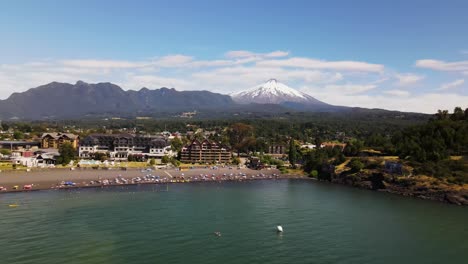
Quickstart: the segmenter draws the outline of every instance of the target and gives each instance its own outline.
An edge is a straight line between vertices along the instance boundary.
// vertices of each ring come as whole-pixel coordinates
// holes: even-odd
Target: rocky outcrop
[[[352,174],[344,173],[334,175],[331,180],[334,183],[343,184],[366,189],[396,194],[405,196],[442,202],[459,205],[468,205],[468,186],[464,185],[447,184],[437,179],[422,176],[404,177],[403,176],[397,177],[380,172],[361,172]]]

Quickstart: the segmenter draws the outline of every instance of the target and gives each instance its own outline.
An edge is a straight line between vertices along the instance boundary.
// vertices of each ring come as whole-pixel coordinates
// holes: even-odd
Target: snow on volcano
[[[235,93],[230,95],[235,102],[245,104],[251,103],[266,104],[279,104],[287,102],[290,102],[306,104],[318,104],[323,103],[318,100],[306,94],[289,87],[286,85],[277,81],[276,79],[271,79],[266,82],[260,85],[254,87],[248,90],[243,91]]]

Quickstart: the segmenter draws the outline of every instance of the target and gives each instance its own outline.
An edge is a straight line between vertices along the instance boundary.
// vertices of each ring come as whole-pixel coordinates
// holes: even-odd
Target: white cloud
[[[53,81],[74,83],[79,79],[90,83],[103,82],[111,82],[121,85],[123,89],[132,89],[137,90],[143,87],[154,89],[162,87],[176,88],[178,90],[207,90],[226,94],[250,88],[271,78],[275,78],[291,87],[296,88],[328,103],[339,105],[402,110],[407,111],[433,112],[439,109],[451,109],[458,105],[466,107],[467,98],[466,91],[461,90],[458,94],[443,95],[444,100],[440,100],[441,93],[429,93],[439,87],[417,87],[409,92],[389,87],[392,81],[398,80],[398,84],[404,85],[414,84],[422,80],[424,76],[410,73],[396,74],[383,65],[357,61],[331,61],[302,57],[289,57],[289,51],[275,51],[267,53],[258,53],[247,51],[230,51],[220,58],[200,60],[188,55],[175,54],[142,60],[117,60],[81,59],[55,60],[48,59],[16,64],[0,64],[0,98],[6,98],[13,92],[22,92],[29,88],[49,83]],[[437,61],[428,64],[424,62],[419,65],[434,65],[441,69],[462,69],[463,63],[459,62],[455,64]],[[458,71],[468,75],[468,69]]]
[[[393,90],[388,90],[383,92],[383,93],[394,96],[403,97],[409,96],[411,94],[407,91],[405,90],[401,90],[395,89]]]
[[[347,95],[328,93],[321,93],[319,92],[312,96],[318,99],[331,104],[349,106],[355,107],[374,108],[412,112],[419,112],[431,114],[436,112],[440,109],[444,109],[453,110],[457,105],[463,108],[467,107],[468,96],[450,93],[451,94],[442,94],[438,93],[422,94],[414,96],[399,96],[377,95],[362,94],[356,95]],[[444,97],[444,101],[440,99]]]
[[[424,76],[410,73],[406,73],[408,74],[396,74],[396,76],[395,76],[398,80],[397,85],[402,86],[414,85],[425,78]]]
[[[225,54],[226,57],[231,58],[238,58],[251,57],[255,56],[255,53],[248,51],[242,50],[238,50],[236,51],[230,51]]]
[[[235,61],[229,60],[201,60],[199,61],[194,61],[187,65],[189,67],[197,68],[204,67],[216,67],[227,66],[237,64],[242,64],[246,62],[245,60],[239,60]]]
[[[326,91],[328,91],[334,93],[346,95],[357,94],[365,92],[377,88],[377,85],[373,84],[366,84],[362,85],[358,84],[345,84],[343,85],[329,85],[325,86]]]
[[[384,66],[379,64],[373,64],[365,62],[353,61],[328,61],[306,58],[296,57],[291,58],[279,60],[263,60],[256,63],[261,66],[278,67],[286,67],[303,68],[316,69],[329,70],[346,71],[369,72],[381,72],[384,70]]]
[[[254,53],[249,51],[241,50],[237,50],[235,51],[229,51],[224,55],[228,58],[238,58],[257,57],[275,58],[280,57],[285,57],[289,55],[289,52],[285,51],[275,51],[268,53]]]
[[[417,60],[415,66],[417,67],[435,70],[438,71],[468,71],[468,61],[448,62],[441,61],[439,60],[426,59],[424,60]]]
[[[159,58],[153,61],[152,64],[159,67],[178,67],[183,66],[193,61],[193,57],[184,55],[177,54],[175,55],[170,55]]]
[[[450,89],[463,85],[465,81],[463,80],[465,79],[457,79],[459,80],[455,80],[455,81],[443,84],[440,86],[439,90],[446,90]]]
[[[121,61],[119,60],[66,60],[62,61],[63,65],[72,67],[89,68],[135,68],[145,66],[146,64],[142,62]]]
[[[333,72],[327,72],[311,70],[295,69],[285,69],[278,67],[239,66],[234,66],[230,67],[224,67],[216,69],[197,72],[193,73],[191,77],[194,84],[198,84],[205,89],[213,90],[219,92],[229,93],[250,88],[267,80],[272,78],[276,78],[280,81],[291,85],[295,83],[310,84],[319,84],[334,83],[343,79],[343,75],[341,73]]]
[[[285,51],[276,51],[272,52],[265,54],[265,57],[271,58],[280,57],[285,57],[289,55],[289,52]]]
[[[164,87],[169,88],[176,88],[182,90],[185,88],[190,87],[190,83],[186,81],[175,78],[164,77],[160,76],[152,75],[140,75],[128,74],[124,82],[120,83],[121,86],[130,89],[138,90],[143,87],[151,88],[151,89]]]

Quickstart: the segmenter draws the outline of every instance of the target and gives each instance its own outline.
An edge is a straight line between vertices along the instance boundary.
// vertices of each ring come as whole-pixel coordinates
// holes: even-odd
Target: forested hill
[[[397,132],[393,137],[393,141],[400,157],[414,160],[422,162],[428,161],[432,161],[436,162],[447,158],[452,155],[468,155],[468,107],[464,112],[461,108],[457,107],[452,115],[445,111],[439,111],[427,124],[410,127],[400,132]]]

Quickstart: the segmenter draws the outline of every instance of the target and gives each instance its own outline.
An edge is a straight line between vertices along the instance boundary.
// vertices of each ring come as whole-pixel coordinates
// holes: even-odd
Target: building
[[[64,143],[70,143],[75,149],[78,147],[79,143],[79,136],[69,133],[57,133],[53,132],[55,133],[44,133],[41,138],[41,147],[46,149],[51,148],[58,149]]]
[[[268,153],[271,154],[285,154],[286,152],[286,146],[282,145],[270,145],[268,149]]]
[[[181,161],[188,163],[230,163],[231,159],[231,152],[227,148],[222,146],[218,143],[210,141],[206,139],[202,141],[194,140],[188,145],[182,148],[181,155]]]
[[[11,160],[12,164],[25,166],[28,167],[46,167],[55,166],[57,157],[61,156],[59,153],[54,151],[50,152],[38,151],[34,153],[24,151],[26,152],[19,153],[21,152],[13,152],[10,160]]]
[[[142,136],[130,134],[92,134],[83,139],[80,143],[79,150],[78,148],[80,158],[89,158],[93,157],[95,153],[103,153],[113,160],[127,160],[129,155],[142,156],[146,158],[161,158],[164,156],[173,156],[174,154],[171,149],[170,142],[163,137],[149,136]]]
[[[402,164],[397,162],[385,161],[385,170],[387,173],[396,174],[402,175],[403,173],[403,168]]]
[[[249,159],[248,166],[249,168],[254,169],[262,169],[266,166],[261,162],[260,158],[256,157],[252,157]]]
[[[320,147],[323,148],[333,148],[337,147],[341,148],[341,151],[343,151],[346,146],[346,144],[345,143],[329,142],[323,142]]]
[[[0,141],[0,149],[20,150],[22,150],[37,149],[40,145],[41,144],[40,142],[30,141]]]
[[[306,143],[304,144],[303,144],[299,147],[302,149],[310,149],[308,150],[316,149],[316,145],[314,144]]]

